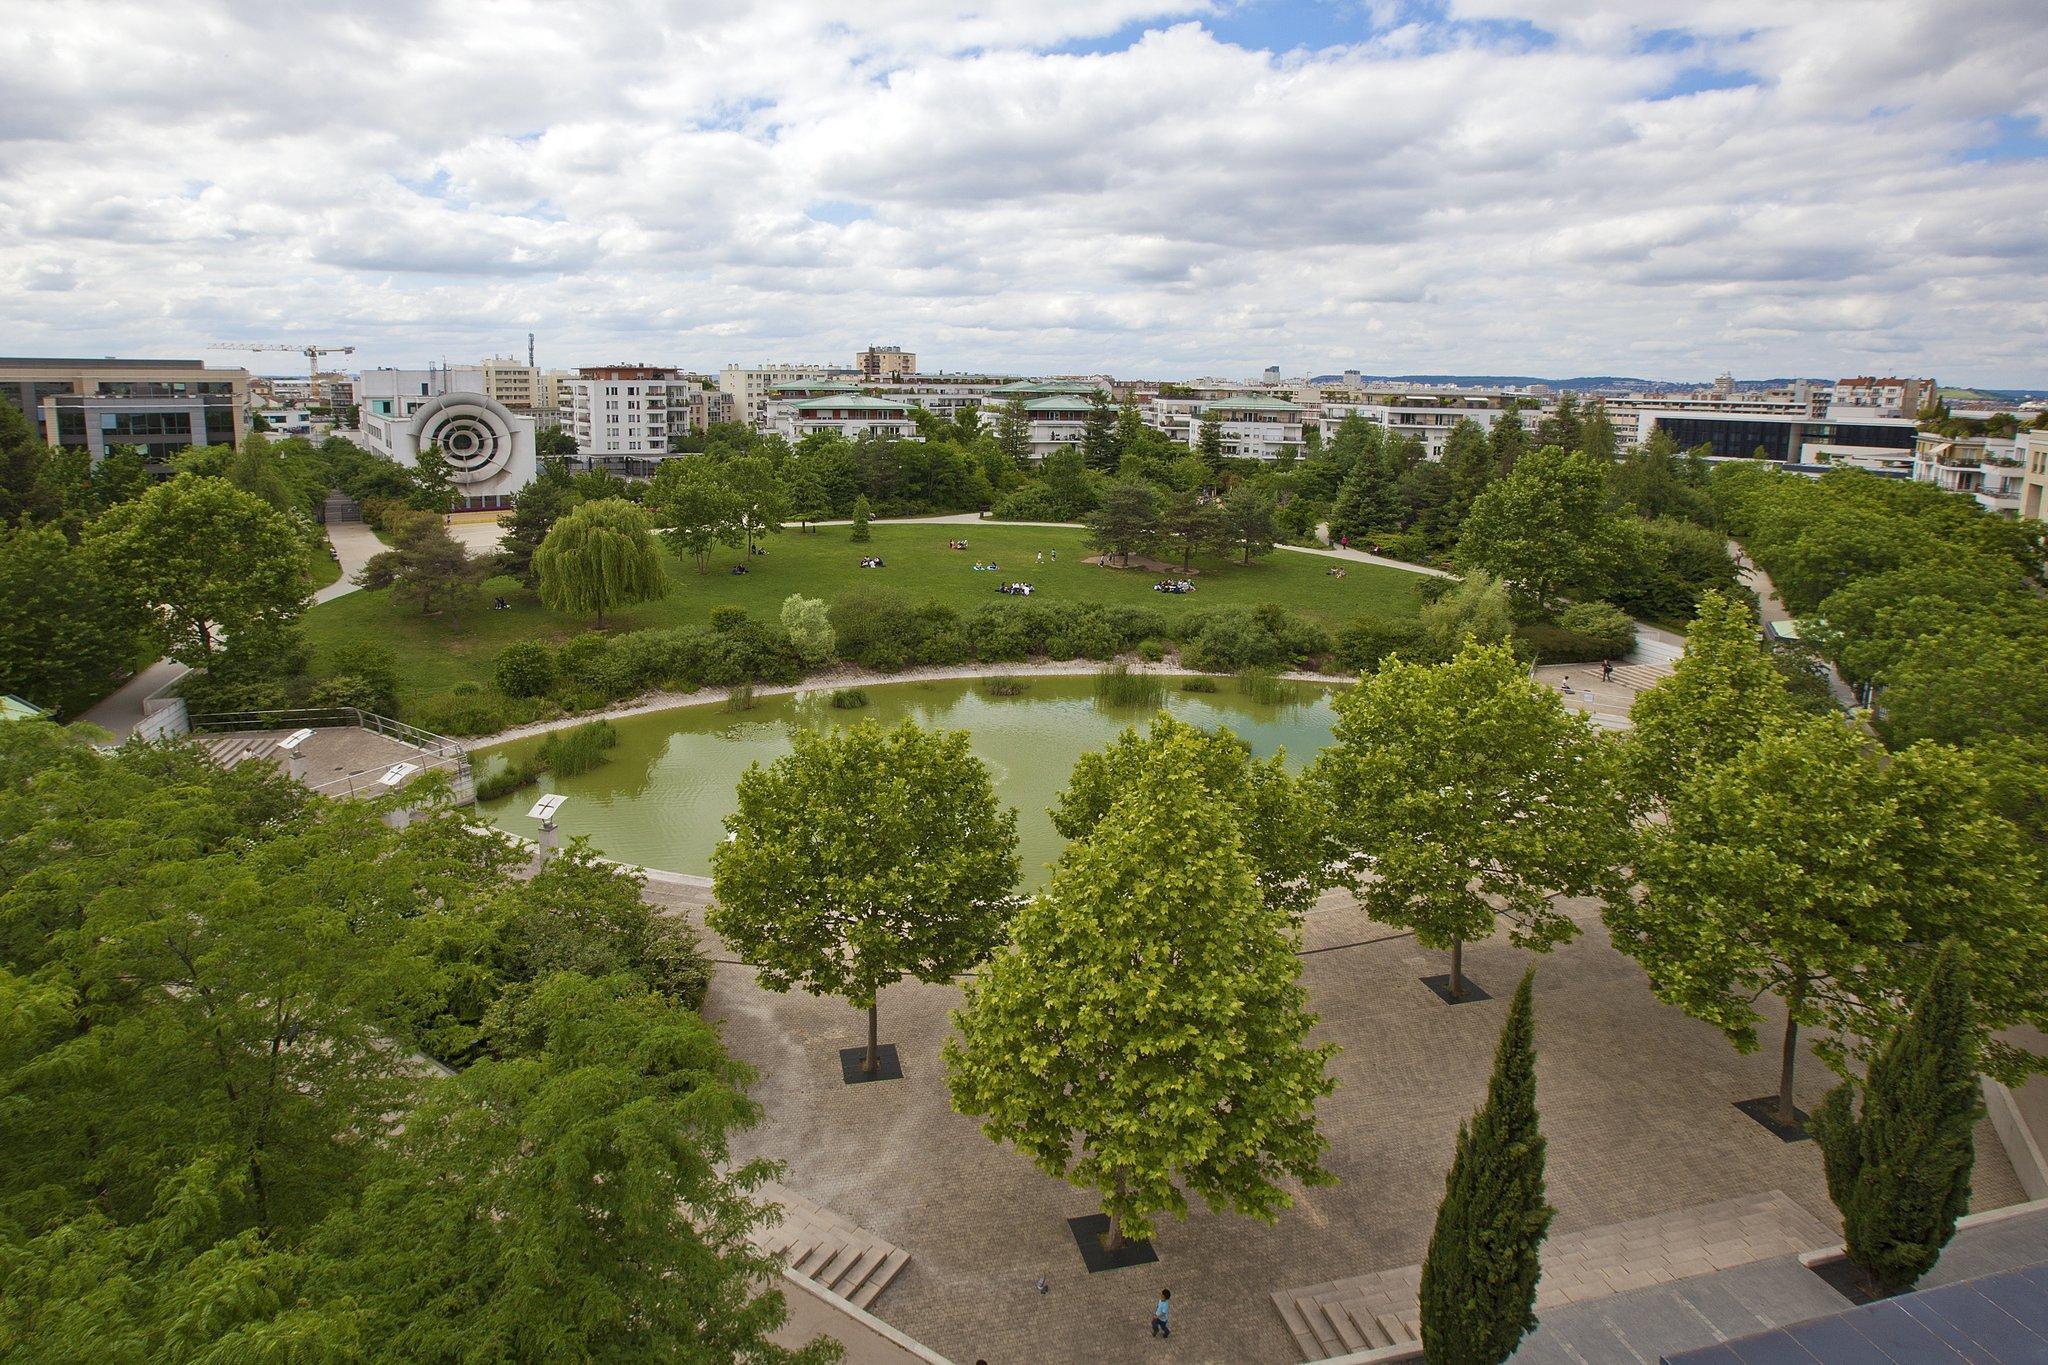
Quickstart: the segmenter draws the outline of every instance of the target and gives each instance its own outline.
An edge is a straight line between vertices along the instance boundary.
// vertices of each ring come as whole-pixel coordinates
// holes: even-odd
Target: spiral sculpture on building
[[[515,456],[513,414],[491,399],[475,394],[446,394],[430,400],[415,413],[413,419],[419,447],[423,449],[430,443],[437,447],[449,469],[452,482],[458,485],[481,484],[503,473]]]

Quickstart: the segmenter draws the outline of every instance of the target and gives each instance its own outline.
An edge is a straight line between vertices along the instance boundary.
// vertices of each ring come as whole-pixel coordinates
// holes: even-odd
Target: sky
[[[354,344],[356,366],[464,362],[536,346],[545,367],[640,361],[697,368],[766,360],[843,363],[870,342],[915,350],[924,369],[1165,377],[1283,372],[1618,374],[1677,379],[1902,373],[1989,386],[2048,387],[2048,40],[2041,0],[1306,0],[1007,0],[1003,3],[812,0],[279,4],[272,0],[0,0],[0,354],[185,355],[291,373],[294,357],[204,351],[211,342]]]

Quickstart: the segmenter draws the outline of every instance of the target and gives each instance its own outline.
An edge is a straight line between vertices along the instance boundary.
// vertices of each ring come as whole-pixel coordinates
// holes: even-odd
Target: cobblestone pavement
[[[1453,1007],[1442,1004],[1417,978],[1445,970],[1444,956],[1365,918],[1346,897],[1330,896],[1308,919],[1304,973],[1323,1038],[1344,1047],[1331,1069],[1339,1085],[1320,1112],[1336,1186],[1304,1191],[1274,1227],[1202,1209],[1157,1231],[1158,1264],[1091,1275],[1084,1271],[1064,1219],[1095,1211],[1089,1197],[990,1141],[948,1106],[939,1053],[960,995],[952,986],[895,985],[881,996],[882,1037],[900,1047],[903,1081],[844,1086],[835,1052],[864,1040],[864,1016],[838,1002],[761,991],[745,967],[719,966],[707,1007],[735,1055],[757,1068],[764,1123],[742,1139],[742,1155],[766,1154],[787,1164],[782,1182],[909,1253],[912,1259],[871,1310],[910,1336],[959,1361],[1292,1361],[1299,1355],[1269,1296],[1277,1290],[1419,1263],[1426,1246],[1457,1122],[1480,1103],[1507,997],[1525,965],[1537,962],[1539,1083],[1557,1235],[1775,1189],[1829,1226],[1838,1226],[1812,1143],[1784,1144],[1731,1105],[1775,1089],[1775,1048],[1741,1057],[1711,1028],[1655,1003],[1637,966],[1612,949],[1590,903],[1570,907],[1587,929],[1579,940],[1539,959],[1498,939],[1466,949],[1467,973],[1497,998]],[[1987,1126],[1979,1132],[1978,1207],[2018,1203],[2022,1192]],[[1175,1334],[1169,1343],[1148,1338],[1148,1313],[1160,1287],[1173,1288]],[[651,883],[649,900],[701,917],[702,888]],[[1810,1055],[1802,1062],[1801,1104],[1818,1102],[1829,1075]]]

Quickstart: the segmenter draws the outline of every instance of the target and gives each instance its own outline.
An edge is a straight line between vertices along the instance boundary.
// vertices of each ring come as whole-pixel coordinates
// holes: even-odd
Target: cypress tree
[[[1881,1047],[1860,1087],[1852,1080],[1834,1088],[1814,1116],[1811,1131],[1823,1150],[1829,1194],[1844,1218],[1847,1255],[1883,1293],[1903,1292],[1934,1266],[1969,1203],[1974,1155],[1973,1130],[1982,1109],[1978,1077],[1979,1034],[1966,951],[1951,941],[1940,949],[1931,975],[1908,1021]],[[1854,1102],[1860,1089],[1860,1114]]]
[[[1422,1273],[1420,1296],[1422,1340],[1431,1365],[1493,1365],[1508,1358],[1537,1320],[1534,1311],[1540,1248],[1554,1211],[1546,1202],[1544,1180],[1545,1140],[1540,1133],[1535,1098],[1532,968],[1523,978],[1514,996],[1497,1050],[1487,1100],[1468,1124],[1461,1124],[1452,1165]]]
[[[870,528],[871,508],[867,498],[863,495],[857,499],[852,512],[852,528],[850,539],[856,543],[865,543],[871,540]]]

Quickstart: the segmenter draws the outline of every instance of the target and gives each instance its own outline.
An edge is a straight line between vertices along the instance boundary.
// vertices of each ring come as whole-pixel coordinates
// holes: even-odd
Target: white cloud
[[[0,37],[1,322],[16,349],[173,354],[231,337],[354,342],[364,363],[405,363],[515,349],[533,329],[550,364],[642,359],[703,366],[770,355],[842,359],[870,340],[910,345],[931,366],[1176,375],[1282,368],[1763,375],[1887,367],[1992,383],[2038,385],[2048,307],[2048,179],[2041,160],[1968,160],[1972,151],[2048,112],[2037,73],[2048,60],[2037,0],[1728,0],[1684,15],[1651,0],[1450,0],[1326,10],[1296,35],[1279,7],[1168,0],[1041,0],[1037,4],[791,3],[365,3],[342,10],[228,0],[48,5],[8,0]]]

